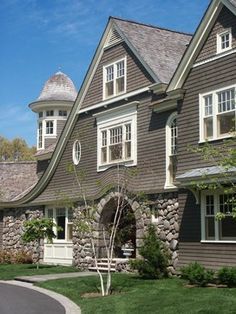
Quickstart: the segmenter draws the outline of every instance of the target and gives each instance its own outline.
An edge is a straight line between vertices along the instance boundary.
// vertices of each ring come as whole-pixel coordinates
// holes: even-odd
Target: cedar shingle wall
[[[236,266],[236,244],[214,243],[200,243],[201,237],[201,229],[200,206],[196,204],[195,199],[191,193],[186,191],[180,191],[179,195],[180,217],[180,232],[179,255],[179,260],[178,267],[180,267],[190,263],[196,261],[209,268],[214,269],[218,268],[222,266]]]
[[[149,85],[154,82],[142,65],[133,54],[124,42],[120,44],[105,50],[95,73],[88,90],[87,95],[86,95],[81,108],[89,107],[90,106],[99,103],[103,100],[103,66],[113,62],[127,56],[127,93],[132,91]]]
[[[78,197],[79,193],[77,184],[75,183],[74,176],[66,170],[67,166],[72,163],[72,149],[73,143],[78,137],[81,141],[82,150],[81,160],[77,168],[86,172],[84,184],[86,188],[87,196],[94,199],[100,196],[104,193],[104,189],[108,184],[117,182],[116,175],[117,171],[115,167],[102,172],[97,172],[97,130],[95,117],[92,116],[93,112],[86,114],[81,114],[75,126],[70,139],[66,147],[59,164],[49,184],[46,189],[35,201],[47,201],[55,199],[56,194],[63,194],[70,197],[74,195]],[[151,95],[148,93],[139,96],[140,103],[137,116],[138,124],[137,147],[138,153],[138,162],[137,173],[129,178],[129,189],[135,191],[143,191],[148,193],[155,192],[162,190],[165,182],[165,128],[166,122],[171,112],[157,114],[152,112],[148,105],[151,103]],[[121,101],[118,105],[122,105]]]
[[[3,239],[3,213],[4,212],[0,211],[0,249],[2,249]]]
[[[197,62],[202,61],[208,58],[212,57],[216,55],[217,43],[217,34],[223,33],[222,32],[226,29],[232,27],[232,47],[235,48],[236,46],[236,20],[234,14],[225,7],[223,7],[216,22],[205,43],[196,61]]]

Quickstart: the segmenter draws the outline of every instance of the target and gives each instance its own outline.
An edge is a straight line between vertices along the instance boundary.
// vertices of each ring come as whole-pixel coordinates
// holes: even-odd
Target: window
[[[229,29],[222,33],[218,34],[217,35],[217,53],[219,53],[223,52],[232,48],[232,38],[231,29]]]
[[[171,188],[175,187],[174,185],[174,181],[176,176],[177,168],[177,140],[178,136],[177,119],[177,114],[176,112],[172,114],[171,115],[168,120],[166,126],[166,179],[165,188]]]
[[[53,220],[56,225],[56,226],[60,227],[60,230],[56,230],[56,227],[54,231],[57,237],[56,237],[55,241],[66,241],[71,242],[73,234],[72,233],[73,221],[72,223],[73,217],[73,210],[70,208],[47,208],[46,211],[46,217],[49,218],[53,219]]]
[[[54,133],[54,121],[46,121],[46,130],[45,134],[49,135],[53,135]]]
[[[47,118],[49,116],[54,116],[54,111],[52,110],[48,110],[47,112],[46,110],[46,114]]]
[[[38,115],[39,118],[42,118],[43,116],[43,112],[39,112]]]
[[[229,88],[221,90],[217,90],[208,94],[200,95],[200,141],[210,140],[214,140],[225,137],[231,136],[235,129],[235,115],[236,111],[235,104],[235,86]]]
[[[97,117],[98,135],[98,150],[97,154],[98,164],[98,170],[106,170],[109,166],[120,162],[124,163],[129,166],[135,165],[137,161],[137,156],[136,147],[137,141],[136,136],[137,130],[136,114],[137,116],[137,102],[126,105],[122,108],[117,108],[105,111],[106,112],[95,115]]]
[[[38,148],[38,149],[42,149],[43,147],[43,139],[42,126],[42,122],[39,122],[38,127],[38,142],[37,140],[38,146],[37,144]]]
[[[72,159],[74,164],[77,165],[79,164],[81,156],[81,146],[80,141],[76,140],[73,145],[72,154]]]
[[[120,60],[109,65],[104,67],[103,77],[104,83],[104,92],[103,97],[104,99],[124,93],[126,90],[126,58],[121,60]]]
[[[234,218],[233,220],[232,213],[232,209],[235,202],[235,196],[231,194],[226,194],[214,192],[203,192],[202,195],[202,240],[224,241],[231,240],[236,240],[236,222]],[[224,213],[226,217],[219,221],[214,218],[217,212]]]
[[[65,110],[59,110],[59,116],[66,117],[67,115],[67,111]]]

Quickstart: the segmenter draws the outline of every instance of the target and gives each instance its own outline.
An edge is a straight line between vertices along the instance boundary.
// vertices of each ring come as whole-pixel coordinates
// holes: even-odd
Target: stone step
[[[108,271],[108,267],[98,267],[99,271],[103,272],[107,272]],[[93,266],[92,266],[88,268],[90,272],[91,271],[97,271],[97,268]],[[112,272],[116,272],[116,269],[115,268],[111,268],[110,271]]]

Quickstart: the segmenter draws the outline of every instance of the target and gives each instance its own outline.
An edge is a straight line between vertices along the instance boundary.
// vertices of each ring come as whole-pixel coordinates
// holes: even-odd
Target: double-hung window
[[[126,58],[122,59],[103,67],[103,82],[104,86],[103,91],[103,99],[106,99],[110,97],[116,96],[126,91]]]
[[[232,211],[235,206],[235,195],[231,194],[226,194],[218,192],[206,191],[208,192],[202,192],[201,204],[202,218],[202,240],[211,241],[236,241],[236,220],[232,216]],[[224,214],[226,216],[221,220],[217,220],[215,215],[219,212]]]
[[[228,50],[232,48],[232,36],[231,29],[229,29],[219,34],[217,34],[217,53],[220,53]]]
[[[137,108],[136,110],[137,104],[136,102],[131,104],[126,105],[122,108],[118,108],[112,109],[102,113],[95,115],[97,119],[97,128],[98,144],[97,148],[98,170],[105,170],[110,166],[120,162],[130,166],[136,164],[137,154],[136,150],[137,144]]]
[[[200,141],[213,140],[219,139],[225,137],[231,136],[235,129],[236,105],[235,107],[236,86],[231,86],[228,88],[218,90],[205,94],[200,95]]]
[[[45,124],[46,122],[46,126],[45,133],[47,135],[53,135],[54,133],[54,121],[46,121]]]

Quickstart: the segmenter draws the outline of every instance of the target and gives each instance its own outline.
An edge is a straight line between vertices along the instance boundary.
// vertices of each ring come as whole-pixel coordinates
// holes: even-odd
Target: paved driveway
[[[49,314],[65,314],[65,309],[60,303],[44,294],[38,292],[30,289],[9,284],[0,283],[0,314],[43,314],[41,313]]]

